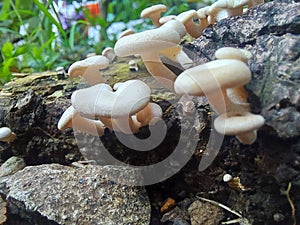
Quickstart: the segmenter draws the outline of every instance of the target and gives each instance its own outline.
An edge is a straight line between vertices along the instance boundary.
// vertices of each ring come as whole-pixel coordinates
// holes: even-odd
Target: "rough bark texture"
[[[205,30],[203,36],[191,43],[184,45],[191,53],[196,65],[213,60],[215,51],[222,46],[230,46],[243,48],[248,50],[254,55],[249,64],[254,79],[245,86],[249,92],[248,100],[251,104],[252,112],[264,115],[267,124],[258,132],[257,142],[249,146],[240,144],[234,137],[226,137],[217,157],[207,170],[199,172],[198,167],[210,133],[210,120],[212,114],[204,98],[194,98],[193,101],[196,105],[198,117],[190,120],[180,104],[171,104],[175,96],[158,88],[153,92],[153,100],[161,105],[168,130],[165,139],[154,151],[138,153],[122,145],[112,132],[108,132],[101,139],[107,149],[118,159],[134,165],[149,165],[159,161],[170,154],[176,145],[182,129],[194,128],[185,133],[184,139],[188,150],[189,139],[199,139],[195,152],[191,159],[179,173],[164,182],[147,187],[152,205],[152,224],[161,224],[160,219],[162,215],[159,211],[162,202],[168,197],[173,197],[178,203],[176,208],[187,213],[188,205],[182,203],[192,193],[223,203],[238,211],[253,224],[293,224],[293,205],[296,213],[295,218],[300,222],[300,196],[299,192],[300,180],[300,83],[300,70],[299,66],[300,46],[300,4],[289,1],[283,2],[268,2],[251,9],[242,16],[223,20]],[[12,144],[0,144],[0,156],[3,161],[13,155],[24,157],[27,164],[31,165],[52,162],[68,164],[81,158],[72,130],[60,132],[56,127],[59,117],[70,104],[69,97],[74,90],[85,86],[80,79],[71,80],[52,72],[20,78],[4,86],[0,94],[0,110],[1,126],[9,126],[18,134],[17,139]],[[119,62],[113,65],[104,73],[110,84],[124,80],[141,77],[154,87],[156,83],[150,79],[141,63],[139,72],[128,72],[127,60],[119,59]],[[241,180],[233,184],[222,183],[222,177],[226,172]],[[165,224],[171,224],[178,219],[174,213],[171,220],[164,217]],[[149,133],[147,128],[143,128],[138,136],[144,138]],[[95,156],[90,153],[87,155],[97,159],[99,164],[106,163],[101,161],[101,153]],[[223,221],[236,217],[226,211]],[[283,194],[289,183],[292,185],[289,196]],[[84,142],[88,140],[86,134],[77,140]],[[185,218],[184,224],[190,220]]]

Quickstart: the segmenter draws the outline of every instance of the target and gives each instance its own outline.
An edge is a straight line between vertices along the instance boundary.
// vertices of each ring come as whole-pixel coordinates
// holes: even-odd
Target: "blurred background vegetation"
[[[140,12],[147,7],[156,4],[164,4],[168,7],[168,11],[163,15],[176,14],[197,7],[208,4],[209,2],[185,0],[145,0],[135,1],[127,0],[123,1],[119,0],[106,0],[98,1],[100,10],[100,14],[94,17],[87,8],[83,6],[84,1],[68,1],[40,0],[0,0],[0,47],[1,51],[0,58],[0,85],[10,80],[13,72],[18,73],[26,73],[37,72],[54,69],[61,66],[65,67],[76,61],[86,57],[87,54],[93,52],[100,54],[103,49],[108,46],[113,47],[119,33],[127,28],[131,28],[138,32],[152,27],[151,21],[147,19],[140,20]],[[88,32],[92,28],[99,33],[98,40],[89,38]],[[67,8],[72,5],[74,8]]]

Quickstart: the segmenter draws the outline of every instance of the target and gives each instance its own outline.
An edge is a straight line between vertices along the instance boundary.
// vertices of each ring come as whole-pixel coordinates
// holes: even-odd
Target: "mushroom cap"
[[[127,29],[123,31],[123,32],[119,34],[118,39],[122,38],[122,37],[130,35],[135,33],[134,30],[131,29]]]
[[[199,18],[199,16],[196,10],[187,10],[189,11],[185,11],[176,16],[176,20],[177,20],[184,24],[189,21],[192,20],[194,19],[192,18]]]
[[[11,142],[15,139],[16,135],[14,132],[12,132],[10,128],[6,127],[1,127],[0,130],[0,141],[7,142]]]
[[[124,36],[117,41],[115,45],[114,50],[117,56],[123,57],[136,54],[142,54],[147,52],[151,52],[155,51],[158,52],[163,49],[179,44],[181,40],[181,38],[177,31],[169,24],[170,22],[175,23],[179,23],[173,20],[168,22],[160,27],[155,29],[143,31],[143,32],[132,34],[128,36]]]
[[[230,59],[224,59],[222,60],[217,60],[209,62],[205,64],[201,65],[188,69],[180,74],[175,81],[174,86],[175,92],[180,95],[185,94],[196,96],[202,96],[206,93],[214,92],[219,89],[234,88],[245,84],[250,81],[251,77],[251,72],[245,63],[238,60]]]
[[[230,112],[228,113],[224,113],[217,117],[214,121],[214,126],[217,132],[227,135],[236,135],[240,134],[245,133],[259,129],[264,124],[265,120],[261,115],[256,115],[248,112],[240,113]]]
[[[83,60],[78,61],[74,63],[69,67],[68,72],[69,76],[72,77],[76,77],[82,75],[83,75],[86,73],[92,72],[105,68],[109,65],[109,59],[106,57],[102,55],[95,55],[97,56],[92,56],[87,58]]]
[[[243,62],[247,62],[252,56],[252,55],[249,51],[241,49],[230,47],[223,47],[219,49],[215,52],[215,57],[218,59],[234,59],[239,60]]]
[[[209,6],[205,6],[207,7],[203,7],[197,10],[198,17],[201,19],[205,19],[209,16],[208,9],[209,11]]]
[[[105,84],[99,84],[83,89],[75,91],[71,96],[71,100],[72,104],[77,111],[82,115],[87,115],[99,117],[103,116],[106,117],[118,118],[120,117],[129,116],[139,111],[147,105],[149,101],[151,91],[149,87],[143,82],[139,80],[130,80],[123,83],[119,86],[115,92],[113,90],[109,85]]]
[[[113,62],[116,58],[116,56],[114,52],[114,49],[111,47],[106,47],[102,52],[101,54],[106,57],[109,61],[109,62]]]
[[[166,6],[162,4],[159,4],[155,5],[148,7],[143,10],[142,11],[140,15],[141,18],[146,18],[151,16],[151,15],[160,13],[168,11],[167,10],[167,6]]]
[[[176,15],[166,15],[168,16],[164,16],[159,19],[159,23],[161,24],[165,24],[167,22],[171,20],[176,19]]]
[[[73,106],[71,106],[67,108],[62,115],[59,121],[58,120],[58,124],[57,126],[59,130],[63,130],[67,128],[72,126],[72,118],[75,112],[75,108],[74,110]]]
[[[209,7],[208,12],[209,14],[213,14],[217,13],[220,9],[233,9],[237,8],[242,7],[247,4],[248,0],[219,0],[215,2]]]

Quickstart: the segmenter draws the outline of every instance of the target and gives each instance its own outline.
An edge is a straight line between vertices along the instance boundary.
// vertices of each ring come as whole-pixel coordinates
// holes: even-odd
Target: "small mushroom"
[[[201,25],[202,29],[204,29],[210,25],[210,24],[209,20],[210,16],[208,13],[208,10],[209,6],[205,7],[204,7],[197,10],[198,17],[200,22],[200,27]]]
[[[114,52],[113,48],[109,47],[107,47],[102,51],[102,55],[108,58],[109,62],[111,63],[115,61],[116,59],[116,54]]]
[[[208,12],[211,16],[215,18],[216,21],[219,21],[225,18],[227,18],[233,16],[238,16],[242,15],[243,11],[243,6],[246,5],[248,0],[218,0],[210,6]]]
[[[131,55],[140,54],[141,57],[147,69],[158,81],[171,90],[173,90],[173,83],[177,76],[163,64],[160,58],[160,51],[169,48],[176,46],[180,43],[181,39],[184,34],[185,30],[184,26],[177,20],[172,20],[155,29],[149,30],[123,37],[116,42],[114,50],[117,56],[123,57]]]
[[[4,142],[8,142],[9,143],[14,141],[16,137],[16,134],[13,132],[12,132],[10,128],[6,127],[1,127],[0,130],[0,141]]]
[[[98,120],[94,120],[83,117],[72,107],[74,106],[70,106],[63,114],[60,119],[58,123],[58,128],[59,130],[63,130],[67,128],[72,128],[92,135],[97,136],[101,136],[104,134],[104,130],[105,128],[102,122]]]
[[[217,117],[214,121],[214,126],[217,132],[227,135],[235,135],[240,142],[244,144],[253,144],[256,139],[257,134],[257,130],[263,125],[265,121],[263,117],[260,115],[256,115],[248,112],[238,113],[234,112],[230,112],[228,113],[224,113]]]
[[[248,61],[252,56],[252,54],[248,51],[247,50],[230,47],[222,47],[215,52],[215,57],[218,59],[234,59],[242,61],[242,62],[247,63]],[[243,86],[238,86],[240,87],[226,89],[226,93],[231,102],[242,107],[243,107],[249,111],[250,111],[250,106],[247,102],[248,93]]]
[[[161,25],[166,23],[167,22],[171,20],[176,19],[176,15],[166,15],[168,16],[164,16],[159,19],[159,22]]]
[[[107,57],[100,55],[95,55],[97,56],[92,56],[87,58],[83,60],[78,61],[72,64],[69,68],[68,73],[70,77],[74,77],[81,76],[86,80],[88,84],[92,85],[105,82],[105,81],[101,75],[99,70],[102,69],[106,68],[109,64],[109,60]]]
[[[70,98],[73,106],[80,114],[88,116],[94,116],[100,119],[106,127],[125,133],[137,132],[140,125],[133,120],[131,116],[138,112],[148,104],[150,97],[150,88],[143,82],[139,80],[130,80],[118,85],[115,92],[108,84],[100,84],[87,88],[75,91]]]
[[[135,60],[131,60],[128,62],[129,68],[129,70],[132,71],[137,72],[139,69],[137,62]]]
[[[161,26],[161,22],[160,24],[159,20],[161,16],[161,12],[162,13],[167,11],[167,6],[166,6],[162,4],[159,4],[146,8],[141,12],[140,17],[143,18],[150,18],[152,22],[156,27],[160,27]]]
[[[202,27],[200,22],[199,19],[200,19],[198,14],[196,10],[190,10],[180,13],[177,17],[176,15],[176,20],[177,20],[184,24],[187,33],[191,35],[192,37],[197,38],[201,36],[202,32],[205,27]],[[197,23],[193,20],[196,19],[199,21]]]

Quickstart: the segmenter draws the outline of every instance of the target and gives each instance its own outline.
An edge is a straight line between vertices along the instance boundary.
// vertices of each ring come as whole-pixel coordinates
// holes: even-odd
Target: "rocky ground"
[[[161,224],[224,224],[232,219],[241,224],[295,224],[300,221],[300,196],[299,192],[300,180],[300,72],[299,64],[300,46],[300,4],[289,1],[275,1],[260,5],[248,11],[242,16],[223,20],[205,30],[201,37],[191,42],[184,43],[185,50],[193,60],[195,65],[202,64],[215,59],[213,54],[218,48],[226,46],[245,48],[254,55],[248,63],[252,73],[252,79],[246,86],[253,113],[260,114],[266,119],[265,125],[259,130],[256,142],[251,145],[240,144],[235,138],[226,136],[213,163],[204,171],[198,171],[199,163],[205,154],[210,154],[205,151],[211,131],[211,121],[215,116],[204,97],[191,99],[196,112],[188,111],[173,94],[157,86],[148,74],[139,58],[133,58],[138,62],[139,68],[138,72],[130,71],[128,65],[129,58],[121,58],[102,73],[109,84],[136,78],[142,79],[152,87],[152,100],[160,105],[164,112],[163,119],[167,126],[167,130],[165,138],[155,151],[137,152],[123,145],[113,132],[107,131],[100,140],[108,151],[116,158],[130,165],[143,166],[151,165],[160,161],[172,154],[179,142],[179,136],[187,153],[193,144],[193,140],[197,140],[193,154],[184,167],[174,175],[164,181],[144,187],[117,184],[111,176],[120,181],[125,178],[116,176],[120,173],[120,168],[108,165],[101,151],[94,152],[89,148],[79,150],[78,146],[98,146],[99,139],[83,134],[77,134],[75,139],[72,129],[61,131],[57,130],[57,123],[64,110],[70,105],[70,97],[73,91],[87,86],[81,79],[71,79],[62,73],[50,72],[19,77],[4,86],[0,93],[0,126],[9,126],[18,136],[13,143],[0,143],[0,158],[3,163],[12,156],[21,157],[24,161],[15,158],[1,167],[0,189],[2,198],[0,202],[0,218],[8,224]],[[86,158],[96,160],[98,165],[86,166],[72,163]],[[144,177],[135,170],[126,170],[126,179],[130,177],[133,183],[137,177]],[[146,138],[149,134],[149,128],[143,127],[137,137]],[[179,160],[173,160],[171,165],[164,173],[173,173]],[[233,181],[225,183],[222,178],[227,173],[234,177]]]

